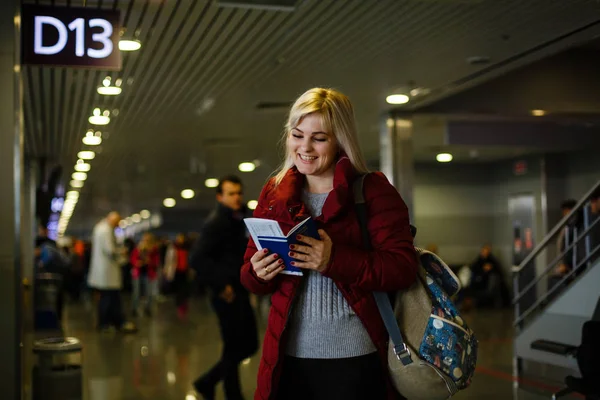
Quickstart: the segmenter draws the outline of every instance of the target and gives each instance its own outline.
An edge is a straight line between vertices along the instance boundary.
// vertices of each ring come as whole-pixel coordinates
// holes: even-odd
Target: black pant
[[[365,356],[337,359],[305,359],[286,356],[283,361],[283,368],[277,396],[278,400],[355,400],[381,400],[386,398],[386,384],[379,357],[376,352]]]
[[[243,398],[240,387],[238,366],[240,362],[254,354],[258,348],[258,341],[256,324],[253,310],[250,304],[248,295],[236,290],[236,299],[230,304],[217,297],[212,299],[213,307],[218,317],[222,339],[224,343],[223,350],[220,361],[205,374],[196,381],[196,386],[213,388],[219,381],[223,380],[227,400],[238,400]]]
[[[110,325],[120,329],[124,322],[120,291],[118,290],[99,290],[100,294],[100,297],[98,305],[98,324],[100,329],[109,327]]]

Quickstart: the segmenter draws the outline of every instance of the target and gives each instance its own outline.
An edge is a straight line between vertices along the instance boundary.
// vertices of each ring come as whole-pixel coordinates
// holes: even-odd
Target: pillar
[[[20,269],[21,263],[21,239],[22,189],[21,182],[23,146],[22,109],[19,44],[20,28],[20,2],[16,0],[2,0],[0,4],[0,88],[0,129],[0,198],[0,270],[0,314],[2,318],[0,325],[0,353],[2,357],[0,364],[0,391],[2,399],[21,399],[22,382],[22,341],[21,306],[22,302],[21,279]]]
[[[414,185],[414,168],[412,138],[413,138],[413,124],[410,118],[395,116],[387,116],[382,123],[380,137],[380,169],[397,189],[401,195],[408,207],[411,221],[414,221],[413,193]]]

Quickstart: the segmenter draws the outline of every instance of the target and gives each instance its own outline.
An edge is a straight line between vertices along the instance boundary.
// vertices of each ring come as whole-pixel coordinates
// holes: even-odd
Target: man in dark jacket
[[[215,385],[223,379],[227,400],[243,399],[240,387],[238,366],[240,362],[255,353],[258,347],[258,342],[256,324],[248,293],[240,282],[240,271],[248,240],[245,225],[243,221],[245,210],[243,203],[243,188],[241,180],[234,176],[228,176],[221,179],[217,191],[217,208],[209,215],[201,232],[201,238],[196,245],[190,257],[190,264],[197,272],[199,281],[210,289],[212,305],[218,317],[224,347],[220,361],[204,375],[194,381],[194,388],[207,399],[214,399]]]

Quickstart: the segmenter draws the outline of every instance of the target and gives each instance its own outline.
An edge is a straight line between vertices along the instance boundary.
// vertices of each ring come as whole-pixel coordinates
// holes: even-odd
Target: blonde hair
[[[358,143],[356,124],[352,105],[348,97],[341,93],[332,89],[318,88],[311,88],[298,98],[291,108],[282,139],[282,144],[285,149],[285,158],[275,177],[275,185],[279,184],[294,165],[294,155],[290,153],[287,144],[287,140],[293,128],[297,127],[305,116],[315,113],[320,115],[322,124],[325,130],[333,134],[340,149],[346,153],[351,163],[358,173],[363,174],[368,172],[364,158]]]

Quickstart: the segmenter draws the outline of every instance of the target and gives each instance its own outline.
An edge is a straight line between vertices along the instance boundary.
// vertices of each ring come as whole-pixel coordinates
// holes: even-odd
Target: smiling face
[[[299,172],[310,177],[317,177],[322,178],[329,177],[333,178],[334,167],[338,150],[337,142],[332,132],[328,132],[323,125],[321,115],[317,113],[311,113],[302,118],[297,126],[291,129],[287,141],[287,150]]]

